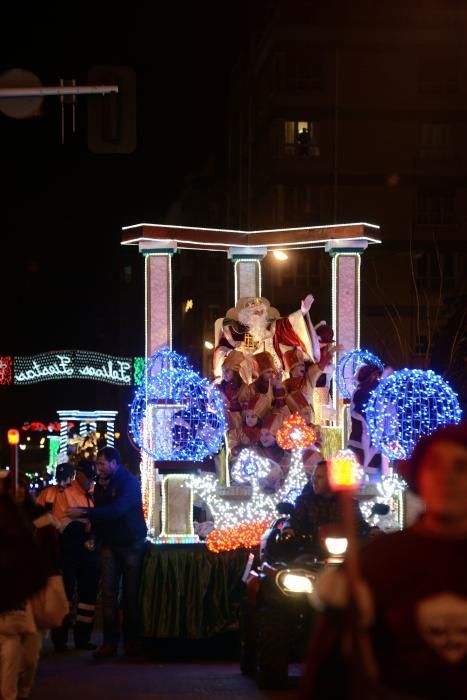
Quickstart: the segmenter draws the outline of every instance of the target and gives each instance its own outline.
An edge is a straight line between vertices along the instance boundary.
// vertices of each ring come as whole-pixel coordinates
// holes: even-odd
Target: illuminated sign
[[[127,358],[117,357],[95,352],[87,352],[78,350],[70,351],[65,350],[43,353],[32,356],[18,356],[14,358],[14,384],[20,385],[30,384],[55,379],[91,379],[103,381],[119,385],[130,386],[133,382],[133,358]]]
[[[6,385],[11,384],[12,376],[12,358],[9,356],[0,356],[0,385]]]

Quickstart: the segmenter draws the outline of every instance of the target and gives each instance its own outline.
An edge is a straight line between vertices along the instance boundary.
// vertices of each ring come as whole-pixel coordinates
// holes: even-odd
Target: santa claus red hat
[[[254,355],[253,359],[254,359],[256,367],[256,371],[259,377],[263,372],[269,370],[277,371],[276,369],[272,355],[268,352],[264,351]]]
[[[294,348],[283,353],[283,359],[285,370],[289,372],[298,365],[303,364],[305,360],[303,352],[300,348]]]
[[[271,412],[264,418],[262,423],[261,430],[267,430],[275,435],[281,426],[283,421],[283,416],[280,414]]]

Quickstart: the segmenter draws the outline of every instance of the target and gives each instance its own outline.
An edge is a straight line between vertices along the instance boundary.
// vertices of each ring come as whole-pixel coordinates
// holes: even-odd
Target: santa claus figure
[[[318,338],[309,317],[309,311],[314,300],[310,293],[301,303],[301,308],[286,317],[280,317],[279,311],[271,306],[269,301],[263,297],[240,297],[235,307],[227,311],[227,315],[216,323],[216,347],[214,353],[214,375],[219,376],[225,356],[234,350],[241,351],[246,358],[267,351],[273,358],[276,370],[283,370],[283,352],[294,347],[300,347],[310,360],[316,362],[320,359]]]

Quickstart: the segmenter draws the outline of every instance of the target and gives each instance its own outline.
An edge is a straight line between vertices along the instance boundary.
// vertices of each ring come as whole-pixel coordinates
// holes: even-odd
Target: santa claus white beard
[[[238,316],[239,322],[248,329],[249,333],[257,340],[261,340],[265,338],[269,337],[268,324],[265,311],[266,311],[265,307],[261,307],[256,306],[253,308],[246,308],[239,311]],[[264,312],[260,316],[256,313],[260,307]]]

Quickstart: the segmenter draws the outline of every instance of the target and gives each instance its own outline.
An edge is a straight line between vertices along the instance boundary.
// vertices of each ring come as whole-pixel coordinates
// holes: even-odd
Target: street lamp
[[[274,250],[273,253],[274,258],[279,261],[284,261],[288,259],[288,256],[286,252],[282,250]]]
[[[10,445],[10,466],[11,482],[13,494],[13,498],[16,499],[18,483],[18,446],[20,438],[20,432],[16,429],[9,429],[7,433],[8,444]]]

